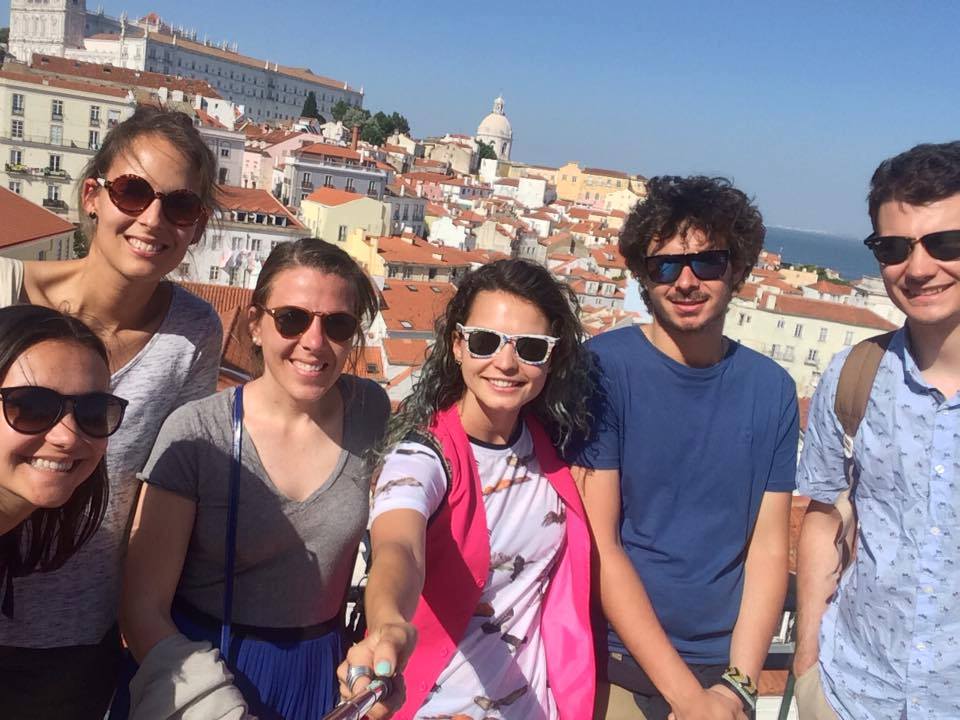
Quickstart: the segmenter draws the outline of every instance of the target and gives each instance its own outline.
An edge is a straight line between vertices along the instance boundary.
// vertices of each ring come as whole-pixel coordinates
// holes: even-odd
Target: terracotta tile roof
[[[288,226],[299,228],[305,228],[290,211],[266,189],[244,188],[233,186],[218,186],[219,190],[218,200],[223,208],[227,210],[259,213],[286,217]]]
[[[463,253],[473,264],[487,264],[502,259],[509,259],[510,255],[496,251],[490,250],[477,249]]]
[[[778,288],[782,294],[799,296],[803,294],[797,287],[777,278],[769,278],[761,280],[760,285],[767,287],[771,287]]]
[[[777,296],[775,310],[786,315],[805,317],[886,331],[895,329],[899,327],[868,309],[834,302],[782,295]]]
[[[253,377],[257,371],[246,321],[246,309],[251,305],[252,289],[224,285],[192,282],[180,282],[184,288],[210,303],[218,313],[223,327],[223,343],[221,351],[221,366]]]
[[[740,290],[736,293],[737,297],[747,300],[752,300],[756,299],[761,289],[760,285],[752,283],[744,283]]]
[[[391,278],[386,281],[382,291],[383,304],[381,312],[389,331],[433,332],[435,319],[441,314],[456,292],[456,288],[449,282],[420,282]]]
[[[409,153],[402,147],[394,145],[388,143],[384,143],[381,147],[385,152],[399,154],[403,154],[405,155]]]
[[[393,338],[388,338],[383,341],[383,348],[390,365],[401,365],[418,366],[422,364],[426,356],[429,341],[421,339]]]
[[[428,202],[425,208],[425,214],[428,215],[438,217],[445,217],[449,215],[448,211],[441,205],[432,202]]]
[[[378,239],[378,252],[387,264],[412,264],[437,267],[442,266],[460,265],[465,266],[470,262],[462,257],[463,253],[455,248],[433,244],[413,236],[408,240],[394,236],[385,236]]]
[[[338,146],[325,143],[313,143],[302,147],[297,152],[304,154],[316,155],[328,157],[333,157],[348,160],[355,160],[359,162],[361,157],[359,153],[348,148]]]
[[[598,168],[585,168],[582,172],[586,175],[595,175],[611,177],[623,179],[630,179],[627,174],[620,171],[602,169]]]
[[[374,346],[367,346],[364,349],[361,357],[357,358],[355,365],[352,363],[353,357],[350,358],[344,370],[359,377],[368,378],[377,382],[384,383],[388,382],[384,370],[383,354],[380,347]]]
[[[202,109],[195,109],[194,111],[196,115],[200,120],[203,125],[219,129],[230,129],[220,121]]]
[[[0,247],[11,247],[32,241],[74,232],[75,226],[58,215],[40,206],[5,188],[0,188],[0,217],[4,218],[0,226]]]
[[[442,184],[452,179],[448,176],[440,173],[428,172],[411,172],[402,175],[398,175],[396,179],[405,181]]]
[[[271,72],[342,90],[355,91],[343,82],[315,74],[307,68],[296,68],[277,64],[274,71],[274,64],[237,53],[191,41],[179,36],[174,40],[173,36],[158,32],[151,32],[150,39],[165,44],[178,46],[190,51],[235,63],[241,64],[262,71],[267,64]]]
[[[314,191],[305,199],[328,207],[337,206],[363,199],[368,196],[335,188],[322,187]]]
[[[494,180],[492,184],[495,186],[499,185],[511,187],[519,187],[520,182],[519,179],[513,178],[499,178]]]
[[[4,70],[0,71],[0,78],[33,84],[46,86],[68,90],[73,90],[120,98],[127,98],[127,90],[85,82],[76,82],[24,72],[11,70],[9,64]]]
[[[32,56],[30,67],[41,72],[80,78],[90,81],[97,81],[142,88],[157,89],[165,87],[171,90],[180,90],[191,95],[200,95],[210,98],[222,98],[217,90],[208,81],[162,74],[154,72],[130,69],[104,64],[82,61],[36,53]]]
[[[853,289],[849,286],[831,282],[825,280],[821,280],[814,284],[808,285],[809,288],[813,289],[822,294],[826,294],[836,296],[845,296],[853,294]]]
[[[591,255],[598,266],[605,268],[613,268],[626,270],[626,264],[625,260],[619,251],[613,248],[598,248],[591,250]]]
[[[782,280],[784,278],[782,274],[775,270],[771,270],[755,267],[751,270],[751,274],[759,278],[773,278]]]

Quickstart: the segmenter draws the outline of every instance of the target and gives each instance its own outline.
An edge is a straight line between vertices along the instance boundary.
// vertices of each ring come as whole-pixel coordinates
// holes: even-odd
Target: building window
[[[844,337],[843,345],[848,346],[853,344],[853,335],[854,335],[853,331],[846,331]]]
[[[11,165],[18,166],[22,165],[22,150],[18,149],[11,149],[9,155],[9,161]]]
[[[825,342],[827,338],[828,334],[828,329],[826,328],[821,328],[819,334],[819,342]]]
[[[233,236],[231,241],[232,245],[232,250],[236,251],[241,249],[243,242],[243,238],[240,236]]]
[[[23,121],[15,119],[11,123],[11,137],[17,139],[23,139]]]
[[[368,195],[377,195],[377,185],[376,181],[369,181],[368,188]]]
[[[354,191],[355,187],[355,182],[353,178],[347,178],[345,186],[345,190],[350,192]]]
[[[188,277],[190,270],[190,265],[188,262],[184,262],[179,265],[179,272],[182,277]]]
[[[412,323],[406,320],[401,320],[400,322],[401,326],[405,329],[412,329],[413,327]]]
[[[60,187],[57,185],[47,185],[47,199],[51,201],[60,201]]]
[[[101,118],[100,115],[100,106],[94,105],[90,107],[90,124],[99,126]]]
[[[12,105],[11,110],[13,115],[22,115],[24,112],[24,97],[22,94],[18,94],[14,93],[12,96]]]
[[[231,157],[230,156],[230,149],[227,147],[221,147],[220,150],[220,157],[227,158]]]
[[[228,180],[228,168],[221,167],[218,171],[218,182],[222,185],[227,184]]]
[[[333,175],[325,175],[324,180],[324,187],[330,188],[334,187],[333,179]]]
[[[261,248],[261,240],[258,238],[252,238],[250,241],[250,249],[253,251],[259,251]]]
[[[57,171],[61,170],[62,156],[58,154],[51,154],[49,157],[49,163],[48,167],[50,170]]]
[[[347,225],[340,225],[338,231],[338,236],[337,238],[338,242],[345,242],[347,237]]]
[[[63,101],[58,99],[51,100],[51,119],[55,121],[63,121]]]
[[[21,194],[22,190],[21,181],[10,181],[8,184],[8,189],[13,192],[17,194]]]
[[[818,350],[814,349],[811,349],[808,351],[807,362],[816,363],[818,360]]]
[[[54,125],[50,125],[50,144],[54,145],[59,146],[63,144],[62,139],[63,130],[62,126]]]
[[[116,126],[119,122],[120,113],[119,110],[108,110],[107,128],[110,129]]]
[[[213,281],[218,281],[220,276],[220,270],[222,269],[216,266],[211,266],[209,272],[208,280]]]
[[[785,320],[780,318],[777,322],[777,326],[776,324],[777,329],[783,329],[785,325]]]
[[[97,130],[90,130],[88,136],[88,148],[93,150],[99,149],[100,145],[100,132]]]
[[[302,178],[302,186],[307,187],[312,187],[312,172],[304,172]]]
[[[802,324],[797,323],[799,324],[796,324],[794,333],[794,337],[799,338],[803,337],[802,336],[803,328]]]

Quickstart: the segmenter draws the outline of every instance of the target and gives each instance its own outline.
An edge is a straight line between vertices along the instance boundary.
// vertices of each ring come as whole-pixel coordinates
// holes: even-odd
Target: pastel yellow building
[[[557,190],[557,197],[562,200],[573,201],[577,201],[580,197],[583,179],[581,170],[577,162],[572,162],[564,165],[557,169],[555,177]]]
[[[384,234],[388,213],[387,206],[382,202],[368,196],[324,186],[309,195],[301,202],[302,221],[314,236],[330,242],[334,242],[345,248],[348,238],[354,231],[358,230],[367,235],[379,236]]]

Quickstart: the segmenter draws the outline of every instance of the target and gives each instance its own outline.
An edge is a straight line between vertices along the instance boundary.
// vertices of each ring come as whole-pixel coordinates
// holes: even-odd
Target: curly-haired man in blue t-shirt
[[[718,177],[657,177],[649,181],[648,195],[630,214],[621,233],[620,249],[654,318],[651,325],[606,332],[588,343],[597,361],[600,389],[594,408],[594,433],[572,457],[596,543],[599,595],[608,623],[608,656],[602,659],[595,719],[741,720],[753,716],[757,679],[782,609],[787,582],[789,506],[794,483],[798,430],[795,383],[771,360],[723,336],[723,322],[730,299],[757,260],[765,232],[760,214],[745,194]]]

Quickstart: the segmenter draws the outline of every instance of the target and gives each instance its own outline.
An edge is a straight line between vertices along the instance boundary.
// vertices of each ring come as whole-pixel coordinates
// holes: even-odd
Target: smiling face
[[[90,476],[102,457],[107,445],[107,438],[91,438],[78,430],[71,412],[45,433],[30,435],[17,432],[4,419],[0,419],[0,490],[21,498],[35,507],[54,508],[64,505],[79,485]],[[92,350],[72,341],[42,341],[22,353],[13,363],[3,378],[2,388],[32,385],[47,387],[65,395],[109,391],[109,372],[103,360]]]
[[[468,352],[466,340],[455,330],[452,343],[454,356],[459,363],[466,388],[461,402],[461,419],[467,433],[482,440],[503,442],[510,436],[522,407],[536,398],[543,389],[548,377],[550,364],[532,365],[520,361],[512,344],[506,343],[490,358],[475,358]],[[475,297],[464,326],[491,329],[507,335],[528,334],[551,335],[550,323],[542,311],[534,304],[515,295],[500,291],[480,291]],[[489,437],[491,429],[496,437]]]
[[[694,333],[708,329],[718,324],[722,327],[727,307],[732,297],[732,268],[729,264],[723,275],[716,280],[699,280],[689,266],[684,267],[675,282],[658,284],[648,279],[644,281],[644,287],[648,294],[651,311],[655,322],[666,329],[686,333]],[[696,228],[691,228],[683,235],[676,235],[665,242],[652,242],[648,251],[649,256],[672,254],[689,254],[709,250],[726,248],[725,243],[713,243],[704,232]]]
[[[124,277],[158,281],[181,264],[189,244],[199,239],[205,226],[204,218],[192,226],[182,227],[173,224],[162,213],[160,200],[156,199],[138,216],[127,215],[113,204],[106,189],[98,185],[95,179],[87,179],[83,187],[83,208],[85,213],[95,213],[97,218],[95,231],[90,250],[91,257],[102,257]],[[134,140],[126,151],[119,154],[105,174],[107,181],[128,174],[143,177],[156,191],[166,193],[186,188],[201,195],[199,174],[180,151],[166,139],[158,135],[142,135]]]
[[[956,326],[960,321],[960,260],[942,261],[932,258],[920,243],[915,243],[906,261],[895,265],[880,265],[881,273],[889,298],[907,315],[910,324]],[[917,238],[933,232],[960,229],[960,194],[922,206],[910,205],[896,201],[889,201],[880,205],[877,216],[877,235],[896,235]]]
[[[279,333],[271,316],[252,307],[249,314],[251,336],[262,349],[265,380],[296,403],[310,403],[318,401],[336,383],[353,348],[355,338],[340,342],[331,340],[323,330],[320,318],[314,317],[306,331],[297,338],[285,338]],[[345,312],[355,316],[354,293],[348,281],[339,276],[300,266],[281,271],[274,278],[264,306],[270,309],[286,306],[297,306],[310,311],[326,313]]]

